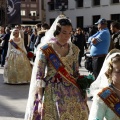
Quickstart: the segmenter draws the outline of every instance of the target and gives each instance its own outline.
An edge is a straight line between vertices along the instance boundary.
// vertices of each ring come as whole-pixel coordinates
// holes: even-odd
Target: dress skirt
[[[79,90],[73,85],[69,83],[64,82],[64,80],[60,81],[62,80],[59,81],[59,77],[58,79],[56,76],[51,79],[50,79],[48,84],[46,84],[46,87],[44,91],[44,96],[41,102],[41,104],[39,103],[38,105],[38,97],[37,92],[33,98],[35,98],[33,107],[31,107],[31,112],[27,114],[25,120],[88,120],[88,107],[87,105],[81,96],[81,94]],[[38,108],[40,112],[38,113]]]
[[[22,52],[16,49],[17,50],[13,49],[10,52],[8,59],[5,64],[3,78],[4,76],[4,83],[17,84],[29,83],[31,79],[32,68],[30,64],[30,62],[25,53]]]

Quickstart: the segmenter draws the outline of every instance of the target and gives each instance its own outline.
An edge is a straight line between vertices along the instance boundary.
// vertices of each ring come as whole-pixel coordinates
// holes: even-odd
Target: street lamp
[[[31,18],[34,22],[37,18],[38,19],[39,14],[37,14],[34,12],[33,14],[29,13],[29,18]]]
[[[66,5],[65,2],[61,2],[61,4],[59,6],[59,10],[63,12],[62,13],[63,15],[65,10],[66,11],[68,7],[67,3]]]

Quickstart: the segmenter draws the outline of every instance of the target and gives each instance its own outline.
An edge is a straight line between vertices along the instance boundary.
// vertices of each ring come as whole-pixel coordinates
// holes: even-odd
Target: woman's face
[[[120,86],[120,62],[119,61],[115,63],[113,63],[113,67],[112,76],[111,75],[113,83],[113,84],[117,84],[115,85],[119,84]]]
[[[61,29],[60,34],[57,36],[59,41],[64,42],[62,43],[66,43],[69,39],[71,36],[72,30],[72,26],[62,26]]]
[[[19,30],[14,30],[13,35],[14,37],[18,37],[19,35]]]

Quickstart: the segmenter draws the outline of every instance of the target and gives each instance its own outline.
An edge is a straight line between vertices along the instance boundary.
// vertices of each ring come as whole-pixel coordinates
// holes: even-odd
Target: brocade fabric
[[[26,55],[26,51],[24,47],[23,41],[22,37],[19,42],[16,42],[14,41],[18,46],[24,50],[24,52],[22,52],[14,47],[14,45],[13,47],[9,41],[9,44],[8,51],[7,55],[8,59],[5,64],[3,78],[4,76],[4,83],[17,84],[29,83],[31,79],[32,68],[30,64],[30,62]]]
[[[31,92],[29,94],[28,103],[27,107],[25,120],[88,120],[88,107],[87,107],[85,102],[81,95],[80,90],[77,88],[72,84],[66,81],[54,68],[50,63],[50,61],[46,59],[46,56],[40,51],[39,55],[39,59],[36,72],[36,85],[34,80],[33,84],[35,85],[31,88],[30,87],[30,91],[35,91],[40,90],[40,88],[44,86],[45,88],[44,93],[42,100],[42,103],[39,103],[39,106],[35,107],[34,107],[37,102],[35,102],[36,97],[34,96],[38,93],[36,91],[35,93]],[[56,52],[65,66],[68,72],[72,75],[74,75],[75,72],[78,72],[78,58],[79,50],[76,46],[71,43],[69,45],[69,53],[64,57],[62,57]],[[40,115],[37,114],[38,108],[41,112]],[[54,50],[54,48],[51,43],[51,47],[52,46]],[[32,101],[33,97],[35,99]],[[43,83],[45,83],[45,87],[44,84]],[[47,70],[46,68],[47,65]],[[45,71],[46,69],[46,73]]]

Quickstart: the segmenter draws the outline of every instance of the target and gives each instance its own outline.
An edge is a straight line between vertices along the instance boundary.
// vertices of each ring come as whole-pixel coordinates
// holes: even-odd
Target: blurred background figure
[[[5,28],[5,33],[1,39],[2,39],[2,48],[1,61],[1,67],[3,67],[5,63],[5,59],[7,54],[8,46],[8,42],[10,37],[11,31],[10,33],[10,28],[8,27]]]
[[[22,39],[23,38],[24,40],[24,30],[22,26],[20,25],[22,24],[17,24],[19,25],[15,25],[15,28],[19,29],[19,31]]]
[[[28,30],[28,26],[25,26],[24,31],[24,43],[27,53],[29,51],[30,41],[30,36]]]
[[[30,37],[30,46],[29,47],[30,51],[34,51],[34,47],[36,40],[38,36],[37,33],[37,29],[35,27],[32,31],[32,33]]]
[[[42,23],[39,23],[35,25],[35,27],[37,30],[37,32],[41,31],[41,27]]]
[[[89,30],[89,36],[91,36],[95,34],[98,30],[96,26],[94,25],[90,27]]]
[[[42,30],[38,31],[38,36],[35,43],[35,47],[37,48],[37,46],[41,43],[41,39],[44,35],[45,36],[46,31],[49,30],[50,26],[46,23],[44,23],[41,25],[41,29]]]
[[[4,83],[15,84],[19,84],[28,83],[30,82],[32,69],[30,63],[30,61],[28,59],[26,54],[27,54],[24,44],[24,42],[23,38],[21,38],[20,34],[18,29],[14,28],[16,29],[13,29],[11,34],[10,36],[10,40],[8,46],[8,50],[6,58],[6,60],[4,68],[4,73],[3,75],[4,79]]]
[[[115,49],[120,49],[120,23],[119,23],[115,21],[110,24],[110,29],[112,33],[112,37],[110,38],[112,38],[111,43],[111,47],[110,45],[111,48],[109,49],[117,48]]]
[[[75,34],[74,35],[74,40],[71,41],[80,49],[79,56],[79,65],[81,68],[81,62],[83,55],[84,57],[84,53],[85,49],[87,51],[88,48],[86,43],[85,36],[82,31],[82,29],[78,27],[76,30]]]
[[[4,36],[5,32],[5,28],[2,26],[0,26],[0,64],[1,62],[1,58],[2,50],[2,46],[1,41],[2,43],[2,37]]]

